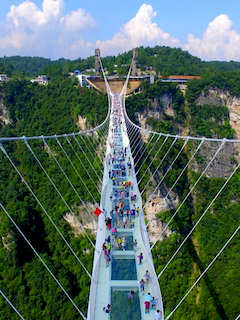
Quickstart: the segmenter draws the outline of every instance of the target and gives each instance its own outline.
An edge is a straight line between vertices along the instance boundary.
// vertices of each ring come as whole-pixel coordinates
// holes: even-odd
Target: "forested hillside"
[[[18,136],[30,136],[77,132],[78,128],[77,124],[79,116],[88,118],[86,124],[89,128],[101,123],[105,119],[108,109],[107,97],[89,89],[79,87],[74,79],[70,79],[58,76],[52,76],[51,83],[47,86],[40,86],[24,80],[20,81],[16,80],[10,81],[1,88],[1,96],[10,121],[9,125],[1,124],[0,131],[1,137]],[[58,161],[67,173],[70,180],[75,187],[76,193],[72,192],[71,187],[56,164],[49,151],[40,140],[28,143],[53,181],[52,184],[31,153],[23,142],[2,142],[8,154],[26,181],[75,252],[90,273],[92,268],[94,249],[79,227],[76,232],[64,218],[69,211],[66,203],[85,225],[92,223],[76,194],[80,194],[92,213],[90,205],[93,201],[83,184],[79,183],[79,179],[57,142],[53,140],[47,142]],[[84,314],[87,312],[87,304],[90,285],[90,279],[81,265],[75,258],[49,220],[46,215],[2,151],[0,151],[1,180],[0,178],[1,202],[51,270]],[[21,314],[30,319],[77,319],[79,314],[64,294],[2,210],[0,210],[0,287],[7,296],[17,308]],[[80,163],[77,158],[73,160],[74,165],[88,186],[89,191],[94,194],[96,201],[100,201],[99,194],[84,169],[83,164],[94,178],[94,173],[85,156],[79,151]],[[4,320],[20,318],[4,300],[0,299],[0,319]],[[94,145],[100,145],[101,136],[97,137],[86,136],[77,140],[69,137],[72,147],[78,150],[78,144],[83,146],[94,138]],[[101,176],[97,156],[93,159],[89,151],[85,150],[86,154],[91,160],[94,170]],[[67,153],[72,154],[71,148],[64,138],[59,140]],[[54,188],[53,184],[56,185],[65,202],[61,198]],[[94,242],[94,233],[88,231],[90,237]]]
[[[226,102],[216,103],[207,97],[210,89],[217,96],[223,93],[227,96],[240,98],[240,62],[205,62],[180,49],[156,46],[155,48],[138,48],[138,68],[143,72],[155,72],[164,76],[171,74],[201,75],[201,80],[189,81],[185,97],[176,85],[156,81],[154,85],[143,83],[141,93],[129,97],[126,102],[127,112],[133,121],[159,132],[220,138],[232,138],[237,136],[230,124],[230,112]],[[83,70],[94,67],[94,56],[85,59],[52,61],[36,57],[0,57],[0,73],[6,73],[12,78],[9,82],[0,86],[0,105],[4,105],[8,113],[9,125],[0,120],[0,136],[31,136],[77,132],[79,116],[87,119],[86,126],[93,127],[104,120],[108,109],[107,96],[85,88],[80,88],[74,78],[68,78],[68,72],[76,69]],[[39,261],[29,248],[2,210],[0,210],[0,287],[21,313],[30,319],[58,319],[67,320],[78,318],[78,314]],[[10,213],[67,290],[81,310],[86,314],[90,280],[82,268],[65,246],[62,240],[4,154],[0,150],[0,177],[1,202]],[[160,278],[160,283],[167,316],[215,255],[239,223],[239,187],[240,175],[238,172],[199,226],[178,256]],[[240,278],[239,267],[240,259],[239,234],[193,291],[172,318],[176,320],[210,320],[234,319],[240,312],[238,300],[240,293],[239,284]],[[43,202],[52,218],[90,272],[92,267],[93,249],[82,233],[76,235],[67,221],[63,218],[69,210],[61,200],[52,185],[23,142],[2,142],[9,155],[25,178],[34,189],[38,198]],[[225,172],[238,161],[238,151],[229,149],[220,166],[213,166],[209,175],[205,175],[194,192],[179,212],[175,221],[170,224],[168,235],[154,247],[153,256],[157,274],[161,271],[168,260],[226,179]],[[79,184],[79,180],[56,141],[49,142],[52,154],[41,141],[31,141],[30,145],[76,215],[86,212],[76,195],[70,190],[69,185],[54,161],[53,154],[65,168],[78,193],[82,196],[88,207],[94,203],[86,190]],[[208,156],[206,147],[177,183],[173,191],[180,203],[196,180]],[[166,178],[161,196],[169,189],[195,149],[197,143],[190,143],[178,159]],[[115,73],[116,65],[118,74],[125,74],[131,62],[132,51],[113,57],[106,57],[101,60],[110,74]],[[89,149],[87,154],[95,171],[80,151],[80,157],[83,163],[97,180],[96,173],[101,176],[98,157],[91,157]],[[158,172],[160,179],[182,146],[182,142],[177,142]],[[19,319],[4,300],[0,299],[0,320]],[[98,202],[100,197],[79,161],[73,162]],[[41,73],[46,74],[50,79],[48,87],[29,83],[29,78]],[[157,211],[158,223],[167,223],[174,210]],[[158,162],[166,153],[171,142],[167,141],[150,168],[155,170]],[[97,150],[102,150],[101,133],[83,138],[94,142]],[[144,188],[150,176],[149,170],[141,181],[140,188]],[[70,146],[65,140],[60,140],[67,151],[71,151]],[[138,173],[144,173],[151,157]],[[156,145],[156,151],[162,143],[162,137]],[[141,158],[146,159],[148,154],[146,149]],[[149,188],[150,192],[155,184],[153,180]],[[93,241],[95,235],[88,230]],[[148,198],[145,191],[143,199]]]
[[[158,132],[219,138],[236,138],[235,133],[229,122],[229,110],[226,102],[216,105],[215,101],[221,101],[218,95],[225,94],[230,100],[234,98],[235,103],[240,96],[239,85],[240,72],[220,72],[216,74],[205,74],[201,79],[189,82],[185,98],[175,85],[157,82],[153,85],[145,84],[140,94],[127,98],[126,105],[129,115],[133,121]],[[211,208],[176,257],[160,277],[160,281],[166,316],[170,313],[198,277],[204,270],[240,223],[239,211],[240,207],[238,194],[240,175],[238,171]],[[240,309],[234,298],[240,295],[238,283],[240,276],[238,265],[239,261],[239,245],[240,235],[238,234],[224,252],[174,314],[172,319],[234,319],[240,313]],[[231,144],[200,181],[194,191],[178,212],[162,241],[158,242],[153,251],[154,261],[157,274],[161,272],[171,257],[202,214],[225,181],[229,171],[239,160],[237,150]],[[197,180],[201,172],[217,148],[217,144],[209,143],[203,151],[195,158],[194,162],[182,176],[173,189],[168,209],[158,212],[158,223],[164,227],[178,207],[171,204],[171,198],[180,204]],[[173,139],[168,140],[162,147],[165,137],[162,137],[155,146],[153,155],[148,158],[148,154],[156,139],[154,138],[147,150],[141,156],[137,170],[140,169],[138,179],[145,175],[140,184],[140,190],[144,189],[150,177],[150,173],[144,172],[149,164],[152,174],[168,151]],[[161,205],[165,196],[197,147],[197,143],[191,141],[185,148],[169,172],[160,186],[159,195],[154,197],[153,206]],[[160,168],[149,186],[149,190],[142,193],[145,200],[167,171],[168,167],[181,149],[183,142],[178,141],[164,160]],[[209,89],[216,98],[213,102],[208,96]],[[209,104],[200,104],[200,96],[207,101],[209,98]],[[155,228],[150,228],[148,232],[153,233]],[[154,159],[158,148],[162,148]],[[145,164],[144,158],[148,159]],[[151,203],[148,208],[152,209]]]
[[[198,58],[179,48],[174,48],[157,46],[153,48],[148,47],[146,48],[142,47],[138,48],[137,67],[142,72],[150,73],[154,70],[158,76],[159,74],[166,76],[171,74],[178,75],[203,75],[207,73],[214,74],[220,71],[232,71],[240,69],[240,62],[231,61],[229,62],[219,61],[205,62]],[[91,56],[86,59],[79,58],[79,59],[73,61],[63,58],[56,61],[53,61],[39,57],[25,57],[16,56],[12,57],[8,57],[0,58],[0,73],[6,73],[10,76],[16,75],[19,77],[29,76],[34,77],[41,73],[43,74],[48,73],[49,70],[55,70],[63,75],[67,75],[68,72],[76,70],[84,71],[85,69],[94,69],[94,56]],[[116,74],[123,75],[127,74],[128,69],[131,63],[132,57],[132,51],[131,51],[115,56],[102,57],[102,62],[109,75]],[[49,66],[53,66],[53,68],[48,69]]]

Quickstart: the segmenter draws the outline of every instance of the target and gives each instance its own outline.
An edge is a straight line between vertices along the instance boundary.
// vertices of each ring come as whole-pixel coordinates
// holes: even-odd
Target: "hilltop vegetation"
[[[179,48],[174,48],[157,46],[153,48],[147,47],[148,48],[140,47],[138,48],[137,67],[143,72],[151,73],[151,71],[155,71],[157,75],[161,74],[165,76],[172,74],[179,75],[194,75],[215,74],[221,71],[232,71],[240,69],[240,62],[230,61],[231,62],[219,61],[215,61],[207,62],[203,61],[199,58],[195,57]],[[83,71],[87,69],[93,69],[95,59],[93,55],[85,59],[79,58],[73,61],[62,58],[56,61],[39,57],[25,57],[15,56],[13,57],[6,57],[0,58],[0,73],[6,73],[10,76],[16,75],[19,77],[29,76],[33,77],[39,74],[48,74],[48,66],[53,66],[53,69],[57,69],[62,75],[67,75],[69,71],[78,70]],[[126,75],[132,60],[132,51],[128,51],[128,52],[114,56],[109,56],[101,58],[104,67],[108,72],[109,75],[116,73],[120,75]]]
[[[33,84],[26,80],[18,81],[11,81],[5,84],[3,96],[5,105],[8,111],[11,122],[10,126],[3,126],[0,132],[1,136],[42,135],[40,134],[48,135],[57,134],[68,132],[75,132],[78,130],[77,125],[78,115],[87,117],[89,125],[93,127],[103,121],[107,113],[107,96],[99,94],[93,90],[89,90],[86,88],[81,88],[77,85],[77,81],[73,78],[71,79],[55,76],[48,86],[44,86]]]

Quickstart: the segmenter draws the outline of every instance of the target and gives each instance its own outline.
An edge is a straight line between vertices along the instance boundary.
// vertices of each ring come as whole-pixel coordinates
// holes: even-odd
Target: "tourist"
[[[132,303],[133,303],[134,291],[130,291],[127,295],[128,300]]]
[[[145,313],[149,313],[150,302],[148,301],[146,301],[144,302],[145,306]]]
[[[104,257],[106,261],[106,267],[109,267],[109,262],[110,264],[111,259],[109,255],[104,255]]]
[[[123,220],[123,228],[125,228],[127,223],[127,219],[124,215]]]
[[[144,275],[146,283],[147,285],[150,280],[150,275],[147,269],[146,272]]]
[[[143,256],[141,252],[140,255],[138,257],[139,261],[139,265],[141,265],[142,264]]]
[[[112,307],[109,303],[107,306],[103,308],[103,311],[106,313],[110,313],[112,308]]]
[[[112,235],[116,235],[117,233],[117,229],[115,228],[114,227],[111,231]]]
[[[118,246],[120,250],[122,247],[122,238],[120,236],[118,239]]]
[[[153,298],[152,297],[150,293],[146,294],[148,295],[145,295],[144,299],[145,309],[145,313],[149,313],[150,302],[151,302]]]
[[[109,242],[107,244],[107,248],[108,254],[109,256],[111,249],[111,243]]]
[[[133,249],[136,253],[137,249],[137,240],[135,238],[135,241],[133,243]]]
[[[152,309],[155,309],[156,305],[156,300],[153,296],[151,303]]]
[[[126,239],[124,238],[123,237],[122,242],[121,247],[122,245],[122,250],[124,250],[125,252],[126,248]]]
[[[132,208],[130,212],[131,216],[131,219],[134,219],[135,217],[135,210],[133,209]]]
[[[143,292],[144,295],[144,288],[145,282],[142,278],[139,282],[140,292]]]
[[[157,310],[155,314],[155,320],[160,320],[162,318],[162,314],[160,310]]]

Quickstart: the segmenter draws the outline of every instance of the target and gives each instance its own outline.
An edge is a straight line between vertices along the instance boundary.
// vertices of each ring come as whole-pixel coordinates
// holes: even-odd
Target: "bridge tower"
[[[100,49],[95,49],[95,73],[96,75],[100,75],[100,68],[101,70],[100,63],[100,59],[99,61],[100,53]]]
[[[137,69],[136,64],[137,66],[137,60],[138,52],[137,48],[135,48],[132,50],[133,54],[133,59],[132,72],[132,76],[137,76]]]

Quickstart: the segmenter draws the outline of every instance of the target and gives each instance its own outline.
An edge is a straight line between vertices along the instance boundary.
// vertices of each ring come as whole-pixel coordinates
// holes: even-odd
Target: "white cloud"
[[[64,0],[42,0],[42,6],[40,9],[33,1],[25,0],[18,6],[12,5],[7,15],[5,24],[0,22],[0,51],[1,55],[38,55],[55,59],[60,57],[64,57],[74,59],[80,56],[85,57],[93,54],[94,50],[94,44],[84,39],[84,32],[90,30],[94,30],[97,26],[96,22],[92,16],[82,8],[64,14]],[[211,21],[203,34],[202,38],[198,38],[191,34],[187,35],[187,43],[181,47],[180,41],[162,30],[153,20],[157,14],[151,5],[143,4],[134,17],[121,27],[119,31],[114,34],[112,38],[102,41],[98,40],[95,44],[101,51],[101,55],[115,55],[130,50],[135,47],[142,46],[147,46],[164,45],[172,47],[180,47],[201,58],[207,60],[235,60],[240,61],[240,36],[233,27],[233,23],[227,15],[221,14]]]
[[[183,49],[188,50],[192,54],[206,60],[240,60],[240,35],[233,28],[233,23],[227,15],[221,14],[208,24],[208,26],[201,39],[197,38],[193,35],[189,34],[187,38],[187,44],[183,45]]]
[[[84,10],[80,8],[76,11],[72,11],[71,13],[66,15],[66,16],[61,18],[61,24],[65,31],[68,32],[85,31],[83,30],[90,29],[96,27],[96,23],[89,13],[86,13],[85,10]]]
[[[87,46],[85,42],[81,40],[82,33],[86,30],[93,29],[96,25],[94,20],[90,14],[81,9],[76,10],[64,15],[64,0],[43,0],[41,9],[33,2],[27,0],[16,6],[12,5],[7,16],[6,24],[4,26],[5,36],[0,38],[0,49],[2,54],[7,55],[19,54],[22,55],[41,55],[47,57],[58,58],[63,56],[65,57],[78,58],[81,52],[86,51],[85,48],[89,48],[85,55],[89,55],[91,46]],[[74,52],[74,44],[78,40],[78,45]],[[82,49],[80,45],[82,43]]]
[[[142,46],[166,45],[173,47],[180,47],[180,41],[174,38],[169,34],[164,32],[157,24],[152,22],[152,20],[156,15],[151,5],[143,4],[140,8],[135,17],[133,18],[123,26],[119,32],[115,33],[112,39],[104,41],[96,41],[96,47],[100,48],[102,54],[117,54],[121,52],[127,51],[135,47]]]
[[[12,21],[16,28],[22,24],[45,25],[50,21],[54,19],[59,17],[63,9],[64,5],[63,0],[43,0],[42,7],[41,11],[33,2],[29,1],[25,1],[18,6],[11,5],[10,12],[6,15],[10,24]]]

